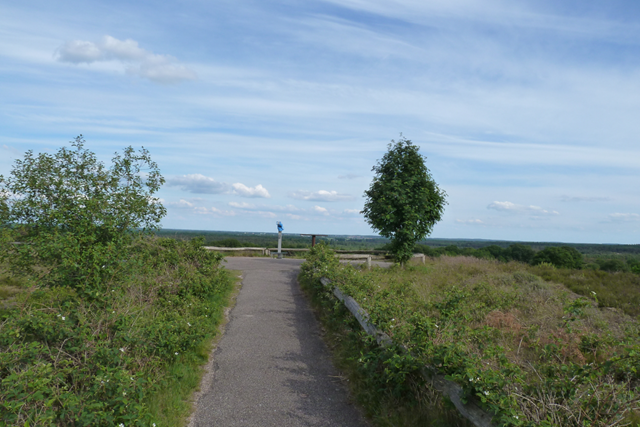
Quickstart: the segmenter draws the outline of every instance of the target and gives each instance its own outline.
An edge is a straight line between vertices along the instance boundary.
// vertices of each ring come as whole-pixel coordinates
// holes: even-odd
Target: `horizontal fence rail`
[[[361,251],[335,250],[337,256],[342,260],[362,260],[366,261],[368,267],[371,267],[372,256],[379,256],[388,257],[388,251],[373,250],[369,251]],[[263,255],[268,256],[277,253],[277,248],[245,247],[226,247],[204,246],[204,249],[222,252],[259,252]],[[281,248],[282,253],[309,252],[310,248]],[[413,259],[418,259],[424,264],[426,259],[426,255],[418,253],[413,255]]]
[[[431,367],[425,366],[421,371],[421,375],[439,392],[447,396],[451,401],[461,415],[477,427],[497,427],[491,423],[492,415],[486,412],[473,402],[463,403],[461,399],[462,391],[462,387],[456,383],[445,378],[445,376],[438,373],[435,367]],[[368,334],[376,339],[377,343],[383,348],[387,348],[393,345],[393,341],[387,334],[380,330],[373,324],[369,322],[369,315],[352,297],[345,294],[337,287],[333,286],[333,291],[334,296],[344,303],[345,307],[349,310],[358,321],[363,329]],[[329,279],[323,277],[320,280],[325,287],[332,287]],[[408,351],[405,346],[400,346],[404,351]]]

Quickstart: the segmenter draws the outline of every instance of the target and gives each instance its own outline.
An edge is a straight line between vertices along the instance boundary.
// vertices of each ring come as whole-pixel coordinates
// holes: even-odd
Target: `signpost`
[[[316,243],[316,237],[325,237],[328,235],[322,234],[301,234],[301,236],[311,236],[312,238],[312,247],[314,247]]]
[[[282,259],[281,246],[282,248],[282,238],[283,226],[281,222],[279,221],[277,221],[278,235],[278,252],[277,259]]]

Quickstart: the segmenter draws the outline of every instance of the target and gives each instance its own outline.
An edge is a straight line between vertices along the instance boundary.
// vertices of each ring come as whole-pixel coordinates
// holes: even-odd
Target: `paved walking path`
[[[191,427],[232,427],[236,426],[277,427],[327,426],[364,427],[368,426],[356,408],[349,403],[348,393],[331,362],[329,352],[321,338],[318,324],[297,283],[299,267],[303,260],[229,257],[225,266],[230,269],[243,271],[243,285],[223,336],[213,355],[213,380],[203,389]]]

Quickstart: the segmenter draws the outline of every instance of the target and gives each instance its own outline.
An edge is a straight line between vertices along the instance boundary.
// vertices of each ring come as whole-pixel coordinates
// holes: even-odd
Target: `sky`
[[[375,235],[360,213],[373,175],[372,168],[401,134],[419,146],[434,179],[447,194],[448,205],[430,237],[588,243],[640,244],[640,200],[638,196],[640,148],[640,3],[636,0],[538,0],[534,1],[462,0],[185,0],[171,1],[26,0],[0,3],[0,174],[9,175],[14,161],[28,151],[53,153],[82,133],[87,147],[106,163],[126,146],[148,149],[167,181],[158,194],[168,212],[161,225],[166,228],[260,232],[276,232],[276,221],[282,221],[286,233]]]

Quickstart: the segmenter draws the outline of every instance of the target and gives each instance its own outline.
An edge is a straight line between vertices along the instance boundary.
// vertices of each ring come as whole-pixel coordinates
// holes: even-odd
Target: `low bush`
[[[3,426],[51,425],[68,426],[142,426],[167,425],[161,422],[177,415],[165,413],[171,411],[182,417],[190,410],[189,393],[197,383],[179,397],[180,405],[168,407],[162,403],[161,391],[181,380],[170,375],[182,365],[193,371],[206,360],[206,342],[214,335],[232,286],[231,278],[219,265],[222,256],[200,248],[202,241],[180,242],[169,239],[144,238],[136,241],[130,249],[128,259],[114,267],[118,270],[103,285],[104,290],[87,296],[83,291],[64,286],[41,287],[35,280],[22,283],[20,289],[0,311],[0,418]]]
[[[473,399],[494,415],[494,421],[501,426],[606,426],[631,424],[640,407],[640,330],[637,321],[620,311],[600,307],[600,294],[597,289],[588,291],[592,298],[580,297],[562,284],[569,271],[577,276],[586,272],[582,270],[563,270],[547,265],[532,267],[516,262],[505,263],[468,257],[441,257],[419,267],[361,270],[346,266],[335,266],[328,254],[322,256],[329,261],[324,264],[317,258],[303,270],[303,276],[314,282],[325,268],[333,284],[352,297],[368,312],[373,322],[393,339],[395,343],[408,349],[412,359],[406,360],[400,351],[386,357],[388,361],[369,373],[379,378],[378,386],[394,390],[406,389],[419,366],[429,366],[447,375],[464,389],[464,399]],[[358,362],[365,367],[376,354],[363,353]],[[318,293],[328,292],[315,285]],[[560,272],[561,276],[545,277]]]

